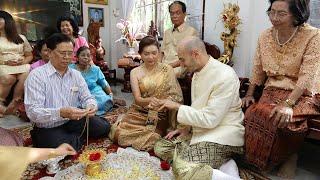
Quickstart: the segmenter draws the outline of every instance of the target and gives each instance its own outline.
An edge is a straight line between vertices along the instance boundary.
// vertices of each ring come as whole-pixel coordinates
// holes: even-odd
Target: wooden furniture
[[[218,59],[221,55],[219,47],[215,46],[217,45],[206,43],[208,42],[204,42],[206,49],[207,53],[213,57],[213,58]]]
[[[128,93],[132,92],[130,82],[130,74],[131,70],[135,68],[136,67],[140,66],[141,62],[141,58],[140,55],[129,55],[125,54],[123,58],[118,60],[118,68],[123,68],[125,72],[124,76],[123,89],[120,91],[127,93]]]
[[[88,39],[90,52],[92,56],[92,60],[95,65],[99,66],[107,81],[110,82],[111,82],[116,85],[116,71],[115,69],[111,70],[109,69],[108,64],[104,59],[105,53],[106,53],[105,49],[101,46],[98,44],[102,42],[98,40],[101,40],[99,33],[100,27],[100,23],[96,22],[90,22],[87,29],[88,35]]]

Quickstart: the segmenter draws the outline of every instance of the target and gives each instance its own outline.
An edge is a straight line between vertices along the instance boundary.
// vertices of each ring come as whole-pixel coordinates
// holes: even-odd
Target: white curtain
[[[122,8],[123,12],[122,16],[123,14],[123,19],[128,20],[132,13],[135,3],[136,0],[122,0]]]
[[[310,10],[311,12],[309,22],[310,24],[318,28],[320,28],[320,1],[318,0],[311,0],[310,3]]]

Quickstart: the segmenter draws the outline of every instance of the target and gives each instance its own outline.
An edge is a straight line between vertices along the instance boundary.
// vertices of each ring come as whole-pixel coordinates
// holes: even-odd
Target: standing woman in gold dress
[[[28,74],[30,66],[29,64],[33,58],[32,53],[32,49],[25,36],[18,34],[14,19],[8,12],[4,11],[0,11],[0,118],[5,114],[10,114],[14,113],[14,109],[17,101],[21,100],[23,98],[24,86],[24,82]],[[12,87],[16,83],[14,90],[13,99],[11,102],[7,102],[8,108],[5,105],[5,101]]]
[[[163,136],[166,135],[168,130],[176,128],[176,112],[172,111],[163,111],[157,112],[157,110],[160,106],[161,102],[166,99],[181,103],[183,102],[182,92],[175,75],[173,68],[170,66],[159,62],[159,44],[153,37],[147,36],[140,41],[139,48],[139,53],[144,63],[140,66],[132,70],[130,75],[130,79],[132,90],[134,97],[134,102],[131,106],[126,114],[119,118],[117,122],[113,126],[109,135],[112,140],[122,146],[131,146],[136,149],[141,150],[151,150],[158,139]]]
[[[307,125],[307,121],[312,118],[318,119],[320,115],[318,108],[314,102],[316,96],[320,91],[319,77],[320,49],[320,30],[311,26],[306,23],[310,15],[309,4],[309,0],[270,0],[270,6],[267,12],[273,26],[262,33],[258,41],[250,85],[247,93],[243,100],[243,106],[247,107],[253,103],[247,110],[245,116],[245,123],[246,127],[245,138],[246,159],[253,164],[261,169],[269,169],[282,164],[277,175],[288,178],[293,178],[295,174],[297,156],[296,154],[302,143],[308,129]],[[253,97],[255,87],[262,85],[264,86],[262,96],[256,104]]]

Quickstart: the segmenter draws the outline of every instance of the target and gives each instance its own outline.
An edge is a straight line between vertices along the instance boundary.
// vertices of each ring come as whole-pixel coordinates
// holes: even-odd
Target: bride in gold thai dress
[[[144,63],[140,66],[132,70],[130,75],[130,79],[132,90],[134,97],[134,102],[129,109],[127,113],[119,117],[118,121],[113,125],[109,137],[115,142],[124,147],[131,146],[136,149],[141,150],[151,150],[158,139],[166,134],[171,129],[176,129],[177,124],[176,121],[176,111],[164,111],[158,112],[156,111],[163,100],[168,99],[181,103],[183,101],[182,92],[175,75],[173,68],[170,66],[159,62],[159,46],[157,41],[153,37],[147,36],[140,41],[139,48],[139,53]]]

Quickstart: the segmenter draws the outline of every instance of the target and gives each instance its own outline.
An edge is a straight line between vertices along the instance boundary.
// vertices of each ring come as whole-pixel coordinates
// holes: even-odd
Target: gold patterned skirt
[[[158,122],[154,125],[147,125],[148,115],[148,110],[144,109],[134,104],[129,108],[128,112],[121,117],[120,116],[118,120],[112,127],[109,136],[114,142],[121,146],[126,147],[131,146],[138,150],[149,150],[153,149],[155,142],[167,133],[167,130],[169,126],[169,122],[167,117],[167,113],[158,113]]]

